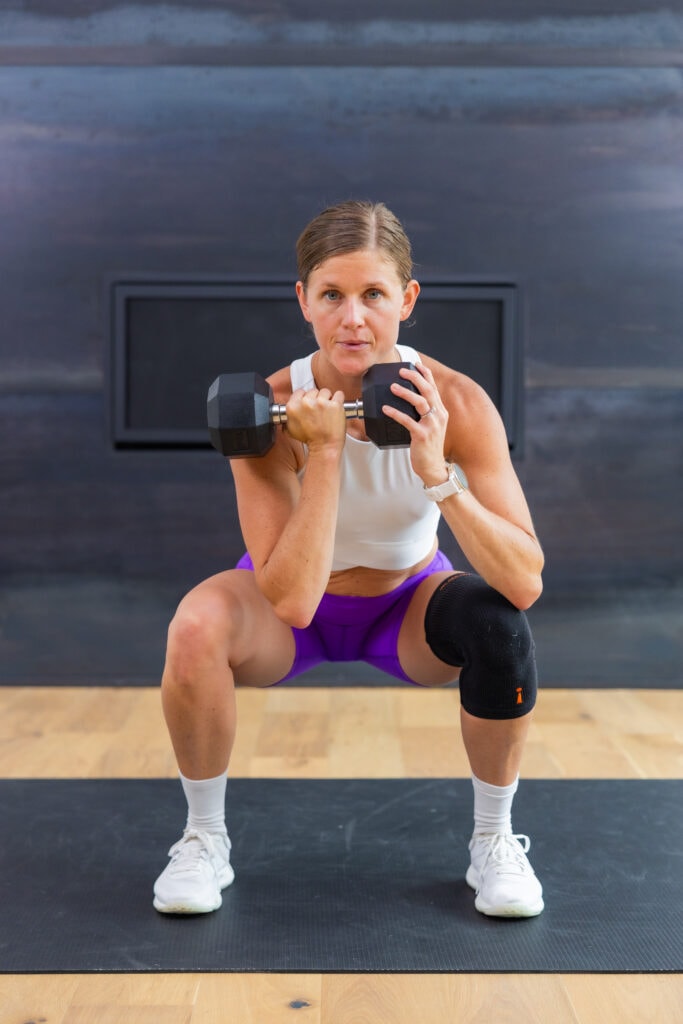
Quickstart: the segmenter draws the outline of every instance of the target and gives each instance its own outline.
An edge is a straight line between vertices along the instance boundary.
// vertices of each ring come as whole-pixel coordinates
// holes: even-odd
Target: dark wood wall
[[[294,275],[293,243],[302,225],[325,204],[351,196],[383,199],[401,216],[413,241],[420,276],[502,278],[520,284],[525,306],[525,454],[518,466],[548,558],[547,588],[677,581],[683,567],[681,538],[683,399],[683,12],[647,0],[435,3],[284,2],[42,2],[4,3],[0,17],[0,411],[0,570],[5,578],[48,572],[191,582],[232,563],[241,551],[230,473],[214,451],[114,451],[107,432],[107,281],[118,273]],[[273,367],[288,361],[286,339],[272,338]]]

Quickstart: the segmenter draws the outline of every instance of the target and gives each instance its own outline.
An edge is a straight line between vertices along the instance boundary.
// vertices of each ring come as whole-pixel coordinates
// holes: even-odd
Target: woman
[[[511,463],[504,429],[493,403],[473,380],[397,342],[400,323],[410,317],[421,289],[412,275],[410,244],[398,219],[382,204],[346,202],[324,211],[305,228],[297,243],[299,279],[295,288],[304,318],[310,323],[319,349],[270,377],[276,402],[287,405],[287,421],[267,455],[232,462],[240,522],[248,553],[235,568],[204,581],[183,599],[170,626],[162,690],[163,706],[188,804],[187,825],[155,887],[154,907],[161,912],[202,913],[221,906],[221,891],[234,879],[225,824],[226,774],[235,732],[235,685],[266,686],[287,679],[323,660],[366,660],[404,680],[427,687],[460,680],[462,734],[472,771],[475,819],[467,881],[476,891],[475,905],[483,914],[532,917],[543,910],[542,889],[526,857],[528,837],[512,835],[511,807],[536,692],[534,648],[524,612],[540,595],[543,558],[524,496]],[[342,403],[360,397],[363,374],[375,363],[414,362],[415,369],[401,368],[391,392],[416,408],[417,420],[389,405],[382,412],[410,431],[410,448],[380,450],[367,440],[362,419],[346,420]],[[437,546],[436,527],[442,515],[477,574],[456,572]]]

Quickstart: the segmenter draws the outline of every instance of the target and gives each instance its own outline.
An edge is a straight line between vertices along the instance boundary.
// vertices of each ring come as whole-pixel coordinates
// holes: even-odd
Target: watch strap
[[[468,489],[464,472],[454,463],[447,464],[448,478],[444,483],[430,487],[424,487],[425,497],[436,502],[440,502],[452,495],[462,493]]]

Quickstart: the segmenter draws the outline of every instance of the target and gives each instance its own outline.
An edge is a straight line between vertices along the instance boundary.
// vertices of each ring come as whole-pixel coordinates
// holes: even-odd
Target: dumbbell
[[[211,443],[220,453],[229,458],[258,457],[265,455],[275,442],[277,424],[287,423],[286,406],[275,404],[272,389],[266,380],[255,372],[219,375],[209,388],[207,398],[207,416]],[[367,435],[379,448],[406,447],[410,446],[410,433],[405,427],[382,414],[382,405],[390,405],[417,420],[421,417],[412,404],[395,396],[389,388],[395,381],[416,392],[414,385],[400,377],[398,371],[403,367],[414,369],[413,362],[374,364],[363,376],[362,399],[344,403],[346,418],[363,418]]]

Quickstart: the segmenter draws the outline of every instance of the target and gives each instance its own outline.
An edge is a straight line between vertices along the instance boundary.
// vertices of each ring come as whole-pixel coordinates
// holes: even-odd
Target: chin
[[[343,374],[357,374],[362,373],[377,361],[375,350],[370,346],[364,346],[354,349],[337,347],[330,357],[330,361],[337,371]]]

